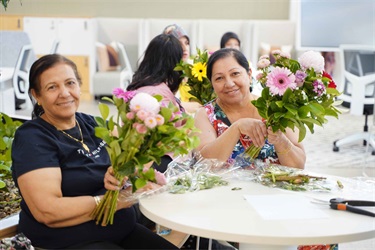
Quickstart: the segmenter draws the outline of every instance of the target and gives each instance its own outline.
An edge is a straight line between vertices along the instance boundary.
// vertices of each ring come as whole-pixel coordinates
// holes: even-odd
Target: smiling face
[[[75,121],[75,113],[77,110],[79,105],[80,91],[80,85],[72,68],[72,67],[64,63],[59,63],[54,66],[46,70],[41,74],[39,79],[40,83],[40,90],[38,94],[36,94],[35,90],[32,90],[32,94],[37,101],[43,108],[45,112],[43,118],[52,123],[56,126]]]
[[[229,56],[219,59],[213,64],[211,82],[213,86],[215,92],[222,103],[233,104],[239,103],[243,101],[248,101],[250,93],[251,72],[247,72],[235,59],[233,56]]]

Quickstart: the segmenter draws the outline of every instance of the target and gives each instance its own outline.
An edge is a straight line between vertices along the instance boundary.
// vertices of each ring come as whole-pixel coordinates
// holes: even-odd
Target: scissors
[[[364,209],[358,208],[359,207],[370,206],[374,207],[375,205],[375,201],[355,200],[348,200],[340,198],[332,198],[334,199],[330,199],[329,204],[332,209],[347,211],[359,214],[375,217],[375,213],[369,211]],[[327,204],[329,202],[318,199],[314,199],[320,202],[318,203],[323,203]]]

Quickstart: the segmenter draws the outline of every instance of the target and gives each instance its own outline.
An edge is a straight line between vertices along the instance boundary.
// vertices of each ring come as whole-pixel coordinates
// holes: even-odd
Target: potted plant
[[[20,208],[20,204],[21,198],[18,191],[13,181],[11,173],[11,148],[14,136],[16,130],[22,123],[22,122],[14,120],[10,117],[4,113],[0,113],[0,220],[10,216],[19,212]],[[0,238],[5,235],[2,235],[3,231],[8,232],[10,231],[0,228]],[[3,225],[7,223],[1,223]]]

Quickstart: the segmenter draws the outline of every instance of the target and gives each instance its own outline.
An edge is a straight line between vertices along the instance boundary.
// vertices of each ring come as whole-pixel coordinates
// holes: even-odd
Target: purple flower
[[[270,88],[270,92],[274,95],[283,95],[287,89],[287,88],[294,89],[296,88],[295,77],[289,69],[285,68],[275,67],[272,71],[267,77],[267,81],[266,86]]]
[[[302,86],[307,75],[304,71],[298,70],[297,71],[295,74],[295,78],[296,76],[295,82],[296,82],[298,87],[301,87]]]
[[[318,97],[322,95],[325,91],[325,87],[323,83],[319,80],[315,80],[313,83],[313,90],[317,95]]]

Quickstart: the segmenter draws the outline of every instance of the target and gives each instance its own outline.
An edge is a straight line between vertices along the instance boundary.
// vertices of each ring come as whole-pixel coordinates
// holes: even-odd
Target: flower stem
[[[261,150],[261,147],[257,147],[253,144],[249,146],[245,151],[246,154],[252,159],[256,159],[256,158],[259,154]]]
[[[93,211],[90,216],[95,220],[98,225],[101,221],[101,226],[107,226],[109,222],[112,226],[114,220],[114,216],[116,212],[117,207],[117,203],[120,190],[108,190],[105,194],[103,198],[98,205]],[[116,178],[121,181],[122,181],[123,177],[119,174],[115,174]]]

